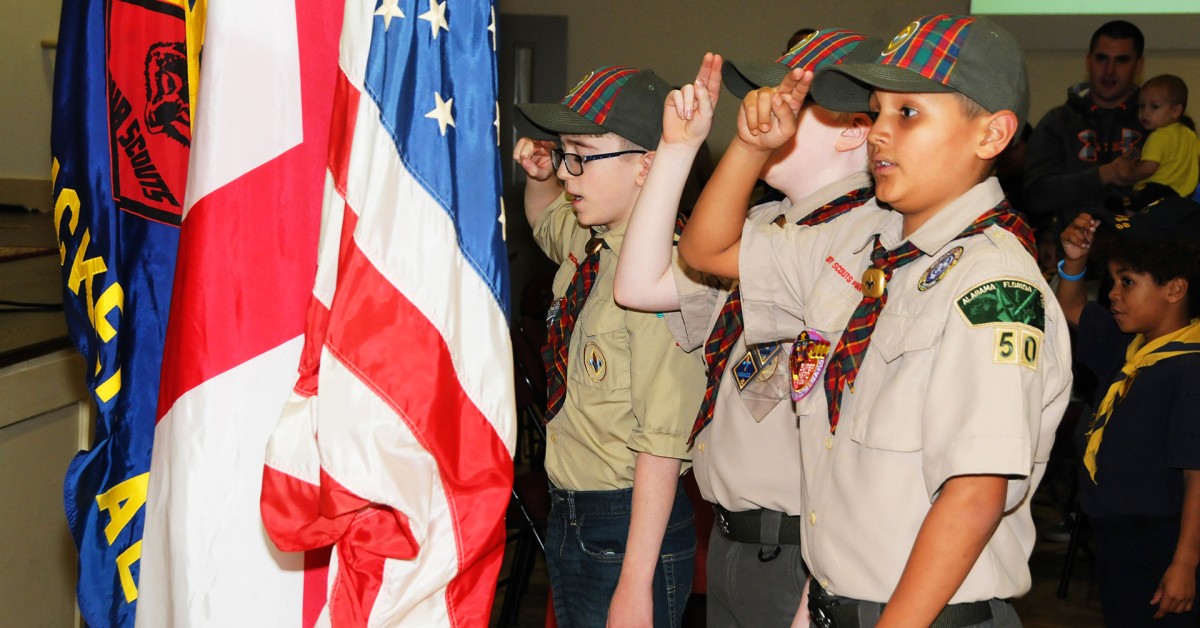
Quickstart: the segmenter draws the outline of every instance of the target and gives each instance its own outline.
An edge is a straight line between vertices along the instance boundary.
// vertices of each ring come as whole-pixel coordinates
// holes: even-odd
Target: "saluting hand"
[[[706,138],[711,129],[713,115],[720,93],[722,59],[720,55],[706,52],[695,81],[669,93],[664,104],[663,125],[663,140],[667,143],[680,143],[697,148]]]
[[[550,153],[555,147],[555,143],[550,141],[536,140],[522,136],[514,147],[513,158],[526,172],[529,177],[537,181],[546,181],[554,175]]]
[[[738,121],[738,139],[750,146],[761,150],[772,151],[787,142],[796,132],[797,122],[812,80],[812,73],[798,68],[789,73],[778,87],[765,87],[751,92],[744,97]]]

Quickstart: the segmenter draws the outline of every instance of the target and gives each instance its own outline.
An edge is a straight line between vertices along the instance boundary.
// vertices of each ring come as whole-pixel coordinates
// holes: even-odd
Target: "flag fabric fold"
[[[320,261],[309,310],[299,378],[270,443],[263,473],[262,516],[273,541],[283,550],[308,550],[334,544],[328,584],[329,598],[319,620],[336,625],[486,626],[503,551],[504,515],[511,490],[515,411],[507,316],[507,273],[500,195],[494,10],[489,2],[430,3],[350,0],[346,5],[329,152]]]
[[[316,264],[333,85],[344,0],[262,0],[255,2],[209,0],[191,160],[165,352],[146,508],[141,595],[136,621],[137,626],[312,626],[320,602],[306,608],[305,584],[323,579],[323,555],[281,552],[268,540],[258,510],[263,451],[292,389]]]

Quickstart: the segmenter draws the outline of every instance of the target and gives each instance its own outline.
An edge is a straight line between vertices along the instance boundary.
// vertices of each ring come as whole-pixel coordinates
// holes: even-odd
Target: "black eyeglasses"
[[[574,176],[581,176],[583,173],[583,164],[587,162],[610,158],[627,154],[644,154],[650,151],[637,149],[593,155],[583,156],[573,153],[567,153],[559,149],[552,149],[551,154],[552,165],[555,171],[565,162],[568,173]]]

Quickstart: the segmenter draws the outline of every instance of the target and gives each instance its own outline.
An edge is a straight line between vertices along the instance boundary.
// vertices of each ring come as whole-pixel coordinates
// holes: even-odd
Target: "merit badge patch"
[[[974,327],[995,324],[1016,324],[1025,325],[1041,331],[1045,329],[1045,312],[1044,297],[1039,289],[1026,281],[1015,279],[999,279],[983,283],[969,289],[956,300],[957,308],[968,324]]]
[[[778,363],[778,358],[782,351],[781,342],[769,342],[751,346],[734,367],[733,372],[739,391],[744,390],[747,385],[753,381],[766,381],[773,375]]]
[[[946,253],[932,264],[925,272],[918,284],[918,291],[925,291],[940,281],[946,274],[960,259],[964,250],[962,246],[958,246]]]
[[[830,349],[830,343],[814,330],[807,330],[800,333],[793,346],[789,364],[791,373],[792,390],[791,395],[792,400],[798,402],[810,393],[820,380]]]
[[[583,351],[585,371],[589,377],[593,381],[597,383],[605,379],[607,365],[605,356],[602,350],[593,342],[588,342],[585,346]]]

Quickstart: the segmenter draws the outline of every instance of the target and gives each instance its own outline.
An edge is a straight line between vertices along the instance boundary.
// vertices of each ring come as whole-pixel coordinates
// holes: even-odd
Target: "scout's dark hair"
[[[1200,315],[1200,244],[1174,242],[1166,243],[1159,239],[1130,236],[1118,236],[1109,229],[1105,229],[1097,236],[1096,251],[1103,259],[1127,265],[1132,271],[1148,273],[1159,286],[1177,277],[1188,279],[1188,313],[1191,318]]]
[[[1089,54],[1094,51],[1100,37],[1104,36],[1114,39],[1132,39],[1136,54],[1139,58],[1143,56],[1145,41],[1142,31],[1133,23],[1123,20],[1114,20],[1101,25],[1093,34],[1089,46]]]

